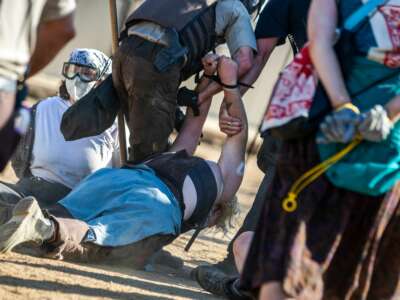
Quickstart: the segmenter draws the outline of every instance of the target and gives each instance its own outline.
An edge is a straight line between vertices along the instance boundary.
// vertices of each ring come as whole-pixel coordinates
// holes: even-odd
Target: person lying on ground
[[[238,134],[227,137],[222,147],[221,154],[217,163],[193,156],[198,143],[211,101],[205,102],[200,108],[200,116],[196,117],[189,110],[184,125],[169,152],[156,155],[139,165],[127,165],[119,169],[101,169],[88,177],[54,207],[43,213],[33,197],[24,198],[13,208],[13,217],[0,227],[0,248],[2,252],[12,250],[16,245],[28,241],[35,241],[42,245],[47,257],[71,259],[82,261],[109,261],[126,260],[136,267],[143,267],[150,255],[173,240],[181,233],[202,225],[210,227],[215,225],[223,226],[225,218],[229,218],[236,204],[235,195],[241,183],[244,171],[244,160],[247,138],[247,122],[244,108],[237,85],[237,63],[223,56],[218,62],[218,73],[225,84],[236,87],[224,88],[224,99],[228,113],[242,123],[242,129]],[[205,77],[200,84],[199,91],[211,82]]]
[[[12,165],[19,180],[16,184],[0,182],[0,205],[15,205],[22,197],[34,196],[43,209],[55,204],[64,197],[86,176],[101,168],[108,166],[119,166],[119,160],[118,131],[115,125],[110,128],[100,135],[69,142],[65,141],[60,130],[60,125],[63,114],[73,103],[81,98],[92,88],[101,82],[103,78],[111,73],[111,60],[103,53],[94,49],[75,49],[71,53],[68,61],[64,63],[62,71],[63,78],[59,95],[42,100],[31,108],[31,116],[32,122],[30,128],[21,141],[12,159]],[[0,224],[8,216],[3,214],[0,218]]]

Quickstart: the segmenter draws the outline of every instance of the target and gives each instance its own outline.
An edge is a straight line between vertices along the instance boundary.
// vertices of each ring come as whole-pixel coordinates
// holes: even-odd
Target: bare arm
[[[255,83],[269,59],[271,54],[275,48],[278,42],[278,38],[265,38],[257,40],[257,44],[258,52],[250,69],[241,79],[241,81],[247,84],[252,85]],[[249,88],[241,86],[240,89],[242,95],[246,93]]]
[[[33,76],[48,64],[58,53],[75,35],[75,31],[73,22],[74,20],[74,15],[72,13],[67,16],[60,19],[45,21],[39,25],[38,32],[37,43],[30,62],[30,71],[29,76]]]
[[[222,148],[221,155],[219,159],[218,164],[221,170],[224,183],[224,188],[221,200],[226,201],[230,200],[236,193],[240,186],[244,173],[245,153],[248,135],[248,127],[246,114],[239,90],[239,89],[230,90],[226,89],[224,91],[224,102],[227,108],[228,114],[233,117],[240,119],[242,124],[242,129],[238,134],[231,136],[227,136]],[[220,76],[226,80],[230,84],[237,80],[233,75],[233,78],[230,74],[234,74],[235,66],[234,62],[224,57],[222,62],[221,60]]]
[[[253,49],[249,47],[242,47],[233,55],[233,59],[237,62],[238,66],[237,75],[240,80],[248,73],[251,68],[253,64],[254,58]],[[202,103],[205,101],[210,100],[212,96],[222,91],[222,87],[216,82],[212,82],[208,87],[199,94],[199,102]]]
[[[211,101],[206,101],[199,106],[199,116],[194,116],[193,112],[189,107],[187,110],[185,120],[181,130],[180,131],[170,150],[171,151],[177,151],[185,149],[190,155],[193,155],[199,143],[201,136],[203,127],[205,122],[211,105]],[[210,84],[210,80],[206,78],[202,78],[196,89],[199,93],[203,90]]]
[[[397,96],[388,103],[385,108],[386,108],[388,115],[389,119],[393,122],[395,123],[396,122],[400,119],[400,96]]]
[[[335,32],[337,25],[337,20],[338,16],[336,2],[335,0],[313,0],[311,5],[308,22],[308,33],[310,45],[310,54],[319,76],[329,96],[332,106],[336,108],[350,101],[350,97],[345,85],[338,60],[335,52],[333,46],[335,39]]]

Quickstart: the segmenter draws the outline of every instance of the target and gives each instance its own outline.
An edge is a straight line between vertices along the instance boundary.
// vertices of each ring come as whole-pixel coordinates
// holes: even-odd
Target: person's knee
[[[247,255],[250,246],[254,235],[254,231],[246,231],[248,232],[244,232],[238,236],[235,240],[233,244],[233,251],[235,258],[245,258]]]

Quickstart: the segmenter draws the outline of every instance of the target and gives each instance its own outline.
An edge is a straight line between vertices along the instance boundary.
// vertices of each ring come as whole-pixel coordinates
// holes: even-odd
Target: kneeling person
[[[205,102],[200,108],[200,117],[194,117],[192,113],[188,113],[183,127],[170,151],[153,157],[141,164],[133,166],[126,166],[120,169],[102,169],[85,179],[75,190],[46,213],[42,213],[34,198],[24,198],[15,206],[12,219],[0,228],[0,248],[2,252],[10,250],[19,243],[35,240],[47,247],[47,255],[56,258],[66,258],[82,260],[117,260],[128,258],[137,267],[143,266],[150,255],[174,239],[180,233],[202,224],[213,226],[221,221],[221,216],[226,216],[226,210],[230,207],[242,180],[244,168],[244,158],[247,139],[247,124],[245,112],[238,88],[225,90],[224,102],[230,115],[241,120],[242,130],[237,134],[226,138],[218,163],[192,156],[197,145],[210,105],[210,101]],[[233,86],[237,84],[237,65],[231,59],[221,58],[218,66],[219,76],[226,85]],[[200,84],[200,89],[207,86],[209,80],[205,77]]]

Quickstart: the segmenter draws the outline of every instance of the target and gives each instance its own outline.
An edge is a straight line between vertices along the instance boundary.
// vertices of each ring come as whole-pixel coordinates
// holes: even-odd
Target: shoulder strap
[[[360,24],[374,11],[380,6],[385,4],[390,0],[371,0],[364,4],[346,19],[344,23],[344,29],[351,32],[355,31],[359,24]]]
[[[292,34],[289,34],[288,37],[288,39],[290,43],[293,53],[293,55],[296,55],[299,51],[299,49],[296,43]]]

